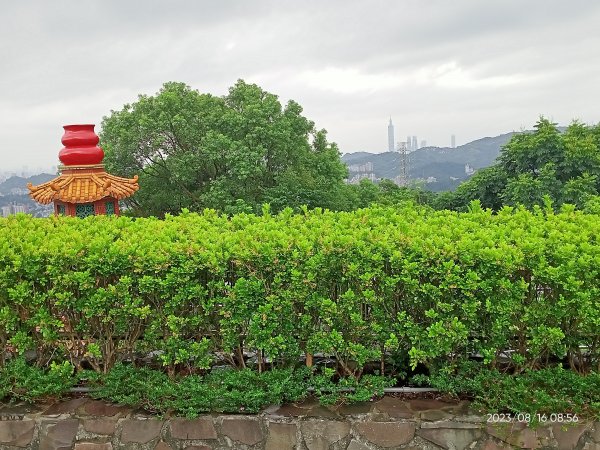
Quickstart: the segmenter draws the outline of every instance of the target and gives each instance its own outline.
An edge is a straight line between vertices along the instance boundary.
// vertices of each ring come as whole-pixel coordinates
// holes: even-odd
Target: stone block
[[[110,417],[118,415],[123,416],[130,412],[132,410],[130,408],[123,406],[119,406],[101,401],[97,400],[92,400],[87,402],[83,408],[83,411],[87,414],[93,416],[105,417],[106,416]]]
[[[173,450],[171,446],[165,442],[163,441],[162,441],[158,443],[157,444],[154,448],[154,450]]]
[[[310,410],[304,408],[300,408],[294,405],[288,404],[290,405],[284,405],[270,412],[270,414],[278,416],[289,417],[295,417],[304,416],[308,414]]]
[[[39,450],[71,450],[78,430],[79,420],[75,419],[68,419],[57,422],[46,424],[45,429],[40,439]]]
[[[586,443],[582,450],[600,450],[600,444],[598,444],[593,442],[589,442],[587,443]]]
[[[318,405],[308,410],[307,415],[309,417],[315,417],[324,418],[337,419],[341,418],[338,412],[321,405]]]
[[[113,450],[113,446],[110,442],[102,443],[79,442],[75,444],[74,450]]]
[[[24,404],[7,404],[0,407],[0,421],[15,420],[21,420],[25,415],[30,414],[34,414],[42,410],[47,408],[49,406],[40,405]]]
[[[554,437],[557,442],[559,450],[571,450],[575,448],[581,437],[590,426],[585,424],[577,425],[565,425],[556,423],[552,425],[552,429]]]
[[[476,415],[477,411],[473,408],[471,402],[463,400],[455,404],[450,404],[450,406],[444,408],[445,411],[450,412],[455,415],[467,416],[468,415]]]
[[[347,450],[369,450],[371,449],[364,444],[357,440],[353,439],[350,443],[347,448]]]
[[[172,438],[180,439],[194,440],[207,439],[217,439],[217,434],[213,422],[211,418],[202,418],[198,419],[189,420],[185,419],[172,419],[170,425]]]
[[[417,431],[417,435],[445,449],[462,450],[469,448],[471,444],[481,437],[482,431],[478,429],[452,428],[431,428],[427,429],[421,429]]]
[[[515,423],[509,423],[489,424],[487,427],[487,433],[511,445],[525,449],[532,449],[550,445],[550,430],[546,427],[542,427],[535,429],[529,428],[526,423],[520,422]]]
[[[257,420],[249,419],[224,419],[221,428],[223,433],[232,439],[247,445],[255,445],[263,440],[263,433],[260,424]]]
[[[117,419],[83,419],[83,426],[85,430],[91,433],[102,435],[110,435],[114,434],[117,422]]]
[[[296,448],[297,440],[297,427],[295,424],[279,423],[272,422],[268,424],[268,435],[266,443],[265,450],[291,450]]]
[[[487,440],[482,450],[509,450],[513,449],[513,447],[505,443],[499,444],[491,440]]]
[[[416,412],[432,410],[441,410],[447,408],[457,407],[459,403],[451,403],[433,399],[415,399],[409,401],[409,405],[411,410]]]
[[[395,447],[406,444],[413,439],[415,432],[415,424],[411,422],[362,422],[356,424],[355,428],[359,434],[372,443],[385,448]]]
[[[35,425],[35,421],[31,420],[22,420],[14,421],[0,421],[0,444],[3,444],[18,447],[27,447],[31,441],[33,437]]]
[[[337,409],[337,413],[341,415],[348,416],[352,416],[368,414],[372,409],[375,403],[371,402],[360,402],[346,405],[342,405]]]
[[[48,407],[42,414],[46,416],[56,416],[64,414],[74,414],[78,412],[79,408],[89,401],[89,399],[84,397],[64,401],[60,401],[53,404]]]
[[[191,446],[185,447],[185,450],[212,450],[211,447],[210,447],[203,445],[195,445]]]
[[[402,418],[407,419],[415,417],[414,412],[410,410],[407,403],[397,398],[393,397],[385,397],[374,404],[374,408],[378,411],[386,414],[390,417],[395,418]]]
[[[308,450],[324,450],[328,449],[330,445],[335,443],[348,436],[350,429],[350,424],[346,422],[327,420],[310,419],[302,422],[301,429],[304,442]]]
[[[453,421],[443,420],[445,421],[423,422],[420,424],[420,428],[441,428],[464,429],[481,429],[481,424],[469,422],[463,422]]]
[[[452,416],[451,414],[443,410],[427,410],[420,413],[420,418],[425,421],[437,421],[451,418]]]
[[[144,420],[126,419],[123,423],[121,438],[122,443],[140,443],[145,444],[158,437],[162,427],[163,422],[159,420],[149,419]]]

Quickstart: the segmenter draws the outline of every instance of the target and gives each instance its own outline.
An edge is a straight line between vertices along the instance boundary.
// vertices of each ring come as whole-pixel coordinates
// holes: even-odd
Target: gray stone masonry
[[[391,395],[376,401],[325,408],[313,400],[281,406],[273,405],[258,415],[202,415],[197,418],[155,417],[124,407],[82,397],[49,404],[25,405],[0,405],[0,450],[223,450],[228,449],[251,450],[369,450],[399,449],[412,450],[490,450],[517,449],[600,450],[600,422],[579,422],[574,424],[547,423],[534,428],[523,422],[505,423],[487,423],[487,417],[472,410],[468,402],[451,402],[432,399],[402,400]]]

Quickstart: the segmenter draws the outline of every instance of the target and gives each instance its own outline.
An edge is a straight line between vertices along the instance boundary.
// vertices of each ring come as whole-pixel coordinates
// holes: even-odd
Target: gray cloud
[[[583,0],[561,1],[473,0],[404,0],[399,2],[346,0],[288,2],[266,1],[100,1],[46,1],[5,2],[0,8],[0,170],[52,165],[56,160],[63,124],[82,121],[100,123],[102,116],[135,100],[138,94],[154,94],[165,81],[182,81],[203,92],[223,95],[238,77],[254,82],[283,98],[297,100],[318,127],[327,129],[342,151],[384,151],[387,146],[387,118],[393,116],[398,141],[410,133],[435,145],[449,145],[449,134],[456,134],[459,142],[531,126],[542,113],[565,125],[574,117],[593,124],[599,121],[596,105],[600,92],[597,82],[600,66],[595,50],[600,47],[600,4]]]

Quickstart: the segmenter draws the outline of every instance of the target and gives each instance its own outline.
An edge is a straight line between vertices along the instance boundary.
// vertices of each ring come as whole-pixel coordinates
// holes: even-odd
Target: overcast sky
[[[98,130],[102,117],[136,100],[138,94],[155,94],[166,81],[181,81],[200,91],[223,96],[239,77],[278,95],[283,102],[293,98],[303,106],[305,115],[327,131],[343,153],[359,151],[381,152],[387,150],[387,124],[391,115],[398,142],[413,134],[430,145],[449,146],[451,133],[456,135],[457,144],[510,131],[531,128],[541,114],[565,125],[575,118],[592,125],[600,122],[600,2],[589,0],[524,1],[520,0],[444,0],[198,1],[106,0],[52,1],[0,1],[0,171],[56,165],[64,123],[96,123]]]

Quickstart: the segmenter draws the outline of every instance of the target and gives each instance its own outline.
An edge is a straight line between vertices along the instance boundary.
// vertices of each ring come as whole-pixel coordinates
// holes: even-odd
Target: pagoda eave
[[[27,185],[32,199],[43,204],[48,204],[57,200],[66,203],[92,203],[107,197],[119,200],[126,198],[134,194],[139,188],[137,175],[132,179],[123,178],[107,173],[102,165],[83,165],[78,167],[70,166],[61,167],[62,173],[57,177],[47,182],[37,186]]]

